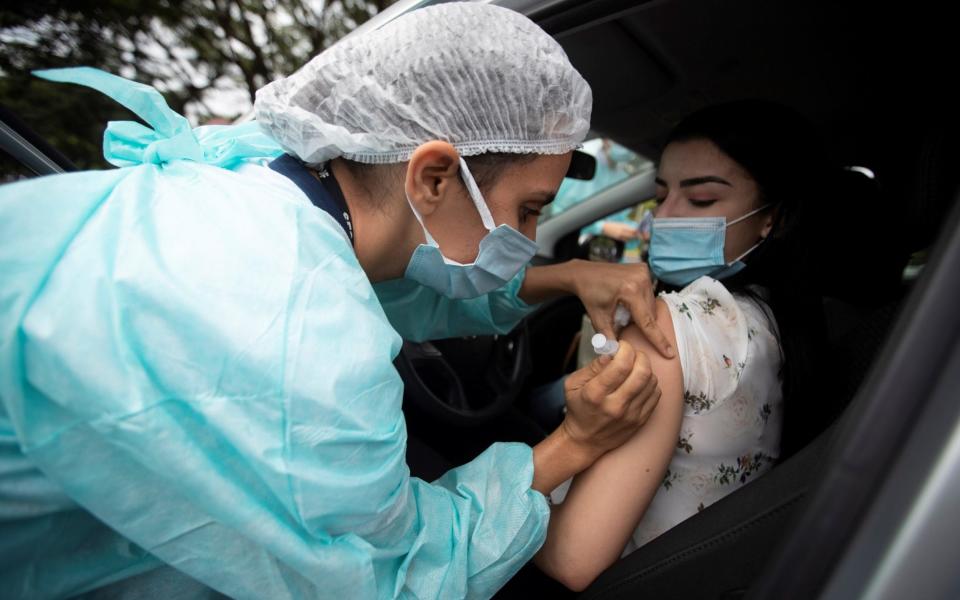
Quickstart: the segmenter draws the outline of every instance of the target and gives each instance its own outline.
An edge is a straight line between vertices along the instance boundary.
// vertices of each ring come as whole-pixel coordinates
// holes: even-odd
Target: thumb
[[[596,332],[604,334],[609,339],[616,339],[616,334],[613,325],[613,314],[610,312],[605,310],[598,313],[596,312],[590,315],[592,324]]]
[[[625,297],[620,301],[625,303],[630,311],[633,322],[642,332],[645,338],[666,358],[673,358],[675,354],[672,346],[663,332],[660,328],[656,319],[656,301],[652,294],[642,294],[642,297]]]
[[[568,375],[566,385],[567,389],[578,389],[597,376],[612,359],[610,355],[600,355],[584,367]]]

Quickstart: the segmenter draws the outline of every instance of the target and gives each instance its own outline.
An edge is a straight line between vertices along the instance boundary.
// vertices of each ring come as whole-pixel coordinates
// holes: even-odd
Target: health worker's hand
[[[585,367],[569,375],[565,381],[565,391],[567,406],[566,416],[560,427],[571,440],[589,455],[597,457],[608,451],[618,447],[632,437],[651,415],[661,395],[656,376],[652,372],[646,355],[636,351],[627,341],[621,341],[615,357],[600,356]]]
[[[576,271],[572,278],[575,294],[580,298],[595,329],[610,339],[616,339],[617,333],[614,323],[614,315],[617,304],[621,304],[629,310],[633,321],[640,329],[649,342],[666,358],[674,358],[673,348],[665,335],[656,325],[656,302],[653,291],[653,285],[647,265],[643,263],[621,264],[576,260],[566,264]]]

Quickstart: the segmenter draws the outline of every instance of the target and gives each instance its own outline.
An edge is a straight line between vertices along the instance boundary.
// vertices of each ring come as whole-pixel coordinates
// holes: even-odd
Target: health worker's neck
[[[419,243],[423,242],[422,228],[404,202],[403,206],[381,206],[381,202],[368,197],[365,189],[352,176],[346,167],[334,159],[329,166],[342,191],[350,212],[354,229],[354,250],[361,266],[371,283],[404,277],[410,258]]]

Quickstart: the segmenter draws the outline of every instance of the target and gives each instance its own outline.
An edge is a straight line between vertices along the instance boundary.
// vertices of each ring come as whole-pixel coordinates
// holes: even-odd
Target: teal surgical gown
[[[522,273],[501,290],[473,300],[452,301],[406,280],[370,284],[341,228],[286,178],[261,165],[281,150],[253,124],[192,129],[152,89],[88,69],[46,72],[46,78],[95,86],[128,106],[151,126],[113,122],[105,135],[105,154],[119,169],[52,176],[0,186],[0,594],[5,598],[57,598],[91,590],[168,565],[207,586],[234,598],[436,598],[489,597],[532,556],[544,541],[549,512],[544,496],[532,490],[532,450],[524,444],[501,443],[431,484],[411,477],[405,461],[406,431],[401,405],[403,383],[392,365],[402,340],[509,331],[531,308],[516,297]]]

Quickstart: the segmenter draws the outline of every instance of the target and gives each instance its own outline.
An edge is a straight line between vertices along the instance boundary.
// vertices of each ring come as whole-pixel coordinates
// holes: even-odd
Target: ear
[[[431,214],[448,198],[460,190],[457,184],[459,176],[459,153],[450,143],[441,141],[431,141],[423,144],[414,151],[408,163],[405,184],[405,190],[410,200],[421,214],[425,216]]]
[[[764,218],[760,234],[761,239],[767,239],[770,234],[778,216],[778,207],[773,207]]]

